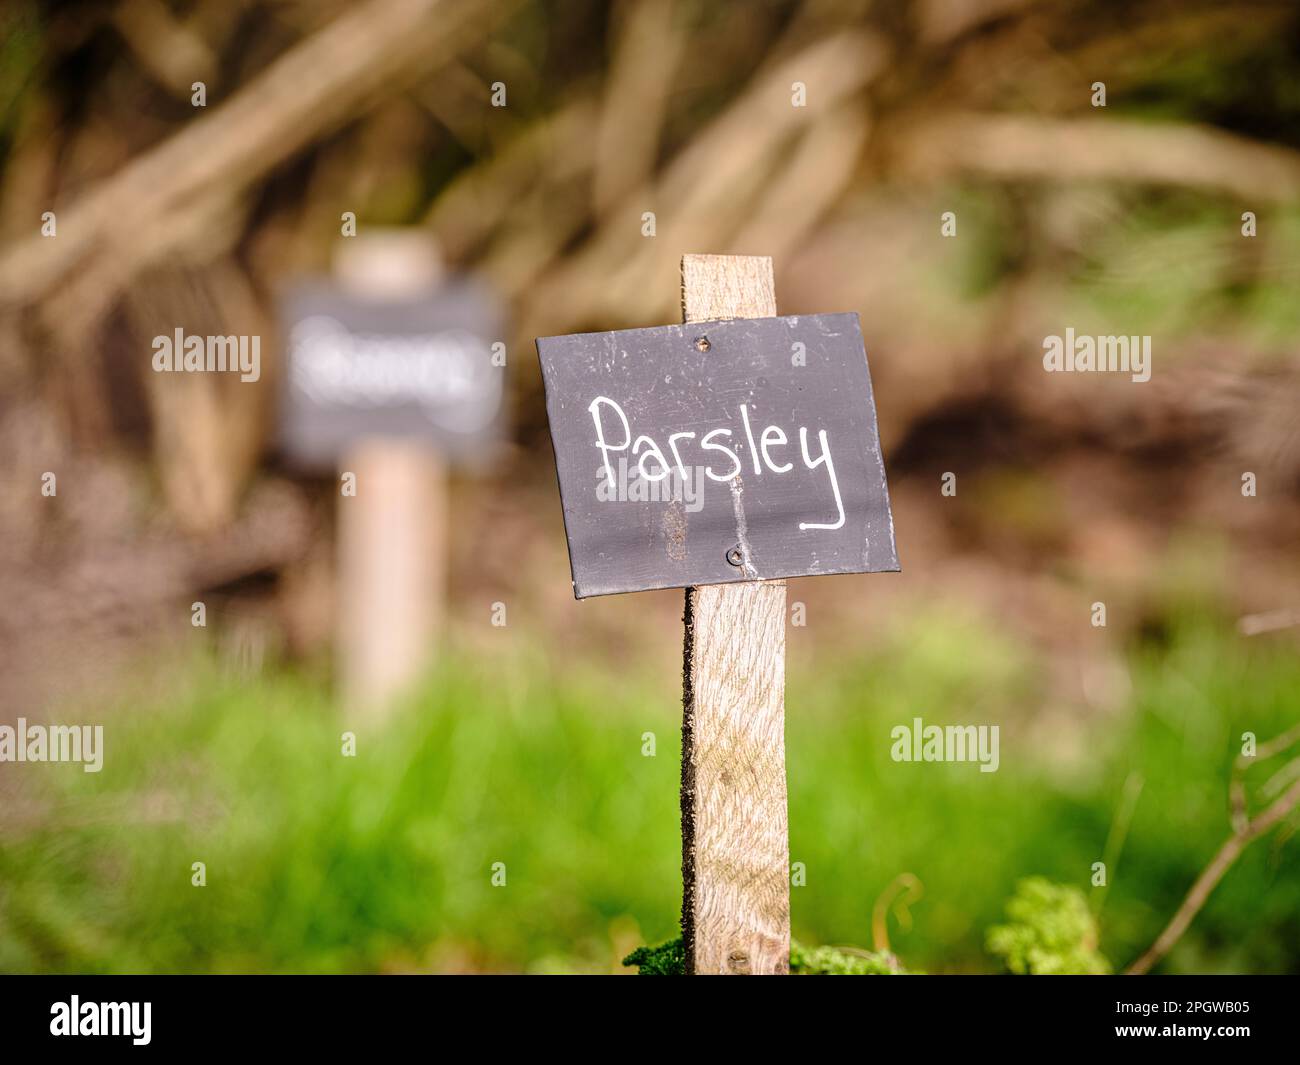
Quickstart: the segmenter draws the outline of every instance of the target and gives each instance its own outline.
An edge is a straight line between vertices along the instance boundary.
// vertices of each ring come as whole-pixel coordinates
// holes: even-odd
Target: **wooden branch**
[[[1220,191],[1250,202],[1280,202],[1292,199],[1300,182],[1300,155],[1291,149],[1264,143],[1207,126],[1102,118],[1065,119],[1006,114],[951,113],[931,121],[899,122],[906,130],[897,158],[899,175],[933,179],[955,170],[1008,178],[1039,178],[1072,181],[1092,179],[1160,184]]]
[[[1293,781],[1300,778],[1300,757],[1296,757],[1287,762],[1264,783],[1259,789],[1259,794],[1267,798],[1280,792]]]
[[[43,296],[94,253],[133,239],[137,229],[206,196],[230,197],[250,185],[306,145],[359,112],[378,95],[399,90],[407,81],[454,57],[458,50],[482,37],[518,0],[484,6],[462,0],[372,0],[346,13],[277,60],[224,103],[213,106],[172,137],[138,157],[60,214],[58,239],[50,240],[35,234],[0,257],[0,305],[22,304]],[[129,276],[116,279],[120,286],[129,282]]]
[[[596,215],[603,216],[633,189],[647,182],[653,170],[671,93],[686,43],[679,12],[673,10],[672,0],[640,0],[627,10],[610,64],[595,141],[595,166],[593,193]],[[639,117],[634,123],[627,118],[633,113]]]
[[[785,581],[770,581],[688,588],[685,601],[683,754],[682,759],[683,880],[682,927],[688,974],[785,974],[789,966],[789,857],[784,742]],[[776,314],[771,260],[764,257],[685,256],[682,260],[682,315],[686,322],[726,317],[762,317]]]
[[[1238,621],[1238,629],[1244,636],[1253,636],[1273,632],[1300,625],[1300,609],[1282,609],[1274,611],[1244,615]]]
[[[766,184],[769,170],[778,165],[789,141],[827,117],[837,106],[853,99],[884,70],[887,52],[883,41],[872,32],[846,31],[826,37],[763,67],[735,102],[697,134],[660,173],[655,184],[637,187],[610,209],[591,239],[576,252],[559,261],[522,296],[523,331],[532,318],[554,320],[557,316],[579,320],[609,316],[632,320],[653,316],[661,300],[655,280],[672,269],[676,250],[689,240],[728,245],[752,218],[748,202]],[[644,210],[658,210],[658,237],[629,245],[626,235],[629,218],[635,222]],[[790,83],[817,70],[817,92],[805,109],[790,106]]]
[[[431,205],[424,221],[433,228],[448,259],[457,261],[471,257],[496,231],[504,229],[513,211],[542,178],[551,186],[555,180],[587,175],[592,165],[591,131],[599,113],[592,102],[580,96],[531,124],[492,156],[458,174]],[[570,236],[567,231],[561,234],[560,245]]]
[[[802,134],[780,165],[770,176],[752,216],[738,233],[737,247],[761,247],[777,257],[794,252],[850,186],[859,160],[870,135],[870,121],[859,101],[849,100],[836,106]]]
[[[125,0],[113,10],[112,23],[142,65],[168,92],[181,99],[189,99],[194,81],[209,82],[219,68],[218,58],[206,41],[174,15],[161,0]]]
[[[1230,820],[1234,832],[1244,832],[1249,826],[1244,775],[1250,767],[1263,761],[1284,750],[1300,739],[1300,721],[1285,732],[1264,743],[1257,746],[1253,755],[1240,754],[1235,758],[1231,769],[1229,786]],[[1276,774],[1263,786],[1262,793],[1267,796],[1269,787],[1279,778]]]
[[[1243,831],[1236,832],[1225,841],[1195,882],[1170,922],[1154,943],[1127,971],[1127,975],[1142,975],[1148,973],[1168,952],[1184,933],[1213,890],[1247,845],[1269,830],[1300,805],[1300,781],[1296,781],[1277,801],[1247,823]]]

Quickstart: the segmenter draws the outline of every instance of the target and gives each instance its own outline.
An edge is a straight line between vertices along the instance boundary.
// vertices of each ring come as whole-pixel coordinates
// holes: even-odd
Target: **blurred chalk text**
[[[423,442],[457,465],[479,468],[487,466],[505,430],[505,345],[495,339],[504,333],[505,310],[492,290],[465,277],[434,281],[386,299],[330,280],[303,281],[288,294],[282,307],[287,343],[288,381],[282,395],[280,443],[295,465],[308,469],[329,469],[344,460],[360,441],[377,438]]]
[[[482,338],[462,329],[404,335],[351,333],[342,323],[328,316],[314,316],[297,324],[290,339],[292,384],[319,406],[368,409],[413,402],[419,405],[431,420],[449,432],[477,432],[495,418],[502,391],[502,376],[493,369],[488,345]]]

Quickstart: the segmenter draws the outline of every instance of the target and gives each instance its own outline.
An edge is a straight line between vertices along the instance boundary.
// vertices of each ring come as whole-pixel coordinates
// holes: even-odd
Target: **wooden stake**
[[[344,459],[344,471],[355,473],[357,495],[339,498],[338,645],[339,687],[344,706],[366,713],[381,713],[432,664],[442,621],[447,547],[446,516],[447,472],[443,459],[430,448],[409,440],[374,438],[359,442]]]
[[[346,708],[373,714],[381,713],[432,664],[444,614],[448,543],[447,522],[448,473],[445,460],[427,442],[401,438],[374,437],[357,441],[343,458],[342,470],[356,476],[356,497],[340,497],[338,529],[338,666],[340,695]],[[442,274],[440,253],[428,234],[418,229],[376,229],[341,242],[335,254],[334,273],[341,288],[352,295],[379,301],[415,298],[437,284]]]
[[[685,601],[683,754],[682,758],[683,894],[682,926],[688,974],[787,974],[790,944],[788,823],[784,744],[785,581],[767,581],[687,588]],[[776,316],[772,262],[766,257],[688,255],[682,259],[683,321]]]

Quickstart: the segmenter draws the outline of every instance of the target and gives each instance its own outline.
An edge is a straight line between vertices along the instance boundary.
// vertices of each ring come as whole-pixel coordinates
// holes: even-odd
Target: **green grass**
[[[679,712],[670,675],[646,668],[574,673],[521,646],[489,661],[460,654],[384,727],[343,720],[319,684],[284,672],[241,685],[202,665],[176,701],[118,705],[78,720],[105,722],[105,769],[96,776],[69,765],[22,766],[22,816],[0,817],[0,971],[336,971],[410,969],[613,971],[630,948],[675,937],[680,887],[677,789]],[[984,942],[1022,877],[1038,874],[1082,889],[1095,907],[1101,900],[1089,883],[1130,773],[1145,782],[1100,915],[1102,951],[1118,969],[1151,942],[1227,831],[1226,773],[1247,728],[1266,740],[1300,717],[1300,662],[1283,648],[1196,625],[1133,657],[1131,705],[1116,714],[1053,710],[1033,660],[983,627],[925,618],[863,658],[793,647],[787,697],[792,861],[805,863],[806,886],[792,888],[793,932],[802,943],[871,945],[872,903],[899,873],[913,873],[924,886],[908,930],[890,917],[890,947],[914,972],[997,970]],[[1300,971],[1300,852],[1283,827],[1252,846],[1220,886],[1166,967],[1177,970]],[[889,760],[889,729],[919,715],[928,723],[1000,724],[1001,769],[986,775],[971,765],[901,764]],[[341,732],[357,731],[357,757],[341,757]],[[207,886],[191,887],[191,863],[206,862]],[[655,733],[658,754],[643,756],[643,733]],[[505,862],[505,886],[492,885],[495,862]]]

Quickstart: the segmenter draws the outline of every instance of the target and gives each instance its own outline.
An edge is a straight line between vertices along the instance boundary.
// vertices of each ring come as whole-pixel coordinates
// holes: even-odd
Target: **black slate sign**
[[[426,439],[451,459],[469,466],[484,464],[503,428],[505,367],[493,363],[492,345],[504,337],[504,312],[497,299],[487,288],[467,279],[458,279],[401,300],[365,300],[327,281],[303,283],[286,295],[282,309],[288,376],[282,394],[280,443],[289,460],[305,468],[328,470],[356,439],[376,436]]]
[[[899,570],[867,358],[855,313],[717,321],[537,339],[576,597],[675,587],[821,574]]]

